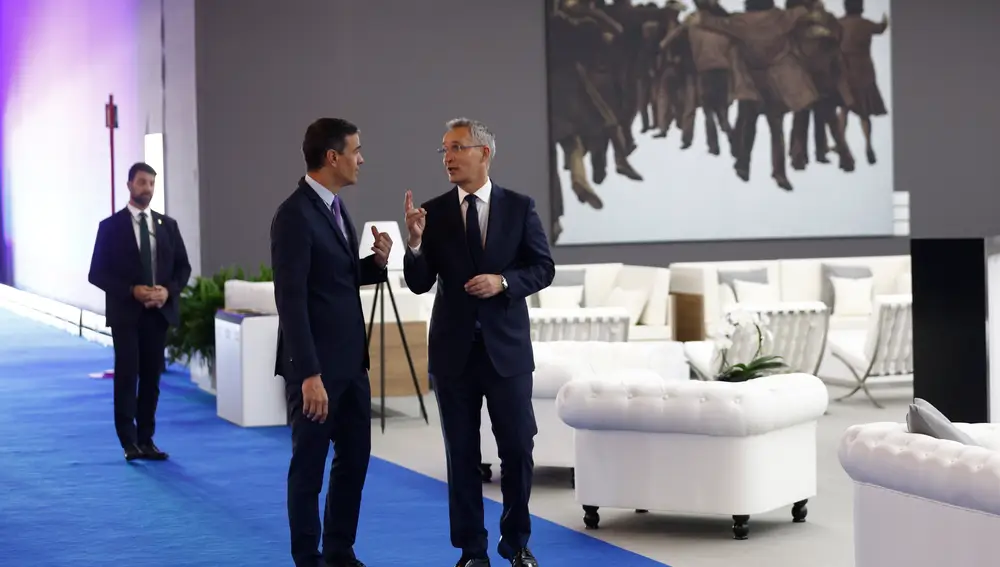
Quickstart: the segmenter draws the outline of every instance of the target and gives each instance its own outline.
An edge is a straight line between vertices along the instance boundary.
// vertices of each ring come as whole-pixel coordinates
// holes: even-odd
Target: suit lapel
[[[165,273],[164,269],[167,250],[169,246],[169,237],[166,229],[162,223],[162,215],[152,211],[152,216],[156,246],[156,255],[155,262],[157,278],[161,275]]]
[[[491,259],[497,257],[496,249],[502,236],[500,233],[500,227],[508,225],[504,221],[503,216],[506,212],[504,206],[505,202],[503,198],[504,194],[504,190],[499,186],[494,184],[491,193],[487,226],[487,231],[485,239],[483,262],[484,266],[484,273],[492,273],[485,269],[487,266],[491,266]]]
[[[134,261],[138,266],[141,262],[140,252],[135,233],[131,213],[127,207],[118,212],[118,228],[123,236],[122,238],[126,241],[125,245],[130,255],[134,256]]]
[[[335,220],[333,212],[313,189],[307,184],[303,178],[300,182],[300,189],[312,203],[326,220],[333,231],[335,239],[344,247],[345,251],[350,252],[349,245]]]
[[[341,211],[345,226],[345,230],[347,233],[347,248],[353,264],[358,264],[359,258],[359,245],[357,239],[355,227],[346,207],[342,202]]]

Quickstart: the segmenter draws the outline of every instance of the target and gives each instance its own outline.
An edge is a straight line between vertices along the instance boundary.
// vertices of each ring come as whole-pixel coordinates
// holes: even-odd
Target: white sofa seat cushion
[[[905,423],[880,422],[850,426],[842,437],[839,449],[839,460],[846,473],[856,482],[873,485],[964,508],[1000,515],[1000,446],[1000,424],[954,424],[957,428],[970,435],[979,445],[972,446],[949,440],[938,439],[925,435],[909,433]]]
[[[552,354],[536,353],[535,358],[535,369],[533,373],[533,398],[545,398],[554,399],[562,386],[577,376],[586,376],[592,373],[590,368],[586,363],[576,359],[561,357]]]
[[[693,434],[733,437],[744,437],[761,434],[816,420],[826,411],[829,399],[827,389],[817,377],[806,374],[785,374],[768,376],[741,383],[693,381],[653,383],[643,379],[633,380],[627,377],[623,380],[598,379],[569,382],[560,389],[556,401],[560,418],[573,429]]]
[[[672,340],[672,328],[669,326],[657,326],[641,324],[629,327],[629,341],[667,341]]]
[[[868,338],[868,331],[864,330],[841,330],[836,332],[835,341],[829,341],[828,345],[831,351],[844,359],[855,368],[863,371],[869,364],[865,351]]]

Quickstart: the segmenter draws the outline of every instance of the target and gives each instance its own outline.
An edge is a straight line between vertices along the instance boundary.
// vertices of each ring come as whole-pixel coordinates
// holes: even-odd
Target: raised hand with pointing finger
[[[378,231],[377,227],[372,226],[372,234],[375,240],[371,249],[375,256],[374,261],[379,268],[386,268],[392,245],[391,237],[386,233]]]
[[[419,248],[422,240],[423,231],[426,225],[426,210],[422,208],[415,208],[413,202],[412,190],[407,190],[405,196],[405,221],[408,233],[408,245],[412,248]]]

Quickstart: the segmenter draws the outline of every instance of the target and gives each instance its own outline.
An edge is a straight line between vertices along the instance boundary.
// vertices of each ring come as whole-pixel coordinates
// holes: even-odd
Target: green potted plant
[[[199,276],[182,291],[179,304],[180,318],[179,326],[170,328],[167,337],[167,355],[169,362],[186,364],[193,368],[199,362],[207,367],[213,388],[215,383],[215,318],[217,311],[224,308],[225,300],[224,290],[226,281],[233,280],[256,281],[273,281],[273,271],[268,267],[261,264],[259,273],[255,276],[247,278],[242,268],[225,267],[210,277]]]
[[[769,375],[775,374],[787,368],[781,357],[776,355],[761,355],[764,349],[766,332],[762,329],[762,325],[766,325],[766,321],[756,312],[736,309],[727,313],[725,321],[716,338],[716,344],[721,357],[720,369],[716,377],[717,381],[736,382],[742,382]],[[737,334],[749,333],[753,333],[756,339],[756,349],[749,361],[732,364],[727,360],[727,356]]]

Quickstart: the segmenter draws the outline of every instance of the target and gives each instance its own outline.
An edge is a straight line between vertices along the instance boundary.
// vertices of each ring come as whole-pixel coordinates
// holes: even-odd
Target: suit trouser
[[[123,447],[127,445],[151,443],[155,430],[155,415],[158,402],[160,377],[164,366],[166,338],[168,323],[159,310],[146,309],[134,325],[117,325],[111,328],[115,358],[114,369],[114,412],[116,433]]]
[[[463,374],[456,377],[434,376],[434,392],[438,402],[446,451],[447,463],[451,543],[468,555],[481,556],[486,553],[488,533],[485,527],[481,476],[478,468],[481,462],[480,435],[482,402],[485,397],[501,462],[501,488],[503,499],[503,510],[500,522],[501,540],[497,548],[501,556],[508,557],[527,544],[531,529],[529,502],[533,473],[533,439],[537,431],[531,400],[533,378],[531,373],[505,377],[498,374],[486,351],[478,332]]]
[[[285,384],[292,438],[292,455],[288,472],[287,499],[292,555],[297,567],[315,567],[322,564],[321,559],[332,560],[354,557],[353,547],[356,538],[363,488],[365,483],[371,450],[371,389],[367,374],[362,371],[356,379],[323,381],[329,400],[329,413],[325,423],[314,422],[303,414],[303,398],[300,384]],[[331,469],[322,529],[320,525],[318,501],[324,478],[327,455],[332,441],[335,454]],[[322,533],[323,555],[318,551]]]

